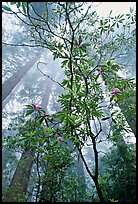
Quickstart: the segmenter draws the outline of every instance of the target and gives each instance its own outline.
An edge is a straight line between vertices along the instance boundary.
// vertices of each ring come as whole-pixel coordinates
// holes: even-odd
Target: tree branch
[[[60,83],[51,78],[51,77],[43,72],[39,67],[39,65],[40,63],[43,64],[47,65],[47,63],[41,62],[38,62],[37,64],[37,68],[43,75],[47,77],[51,80],[56,83],[64,89],[65,89],[63,85]]]

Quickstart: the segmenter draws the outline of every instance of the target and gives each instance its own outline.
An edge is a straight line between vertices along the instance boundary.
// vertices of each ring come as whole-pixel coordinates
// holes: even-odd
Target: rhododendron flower
[[[112,91],[112,95],[114,96],[120,93],[121,92],[118,88],[114,88]]]
[[[49,116],[49,114],[46,110],[46,112],[42,112],[41,115],[42,116]]]
[[[49,114],[47,110],[46,112],[46,116],[49,116]]]
[[[42,106],[38,104],[33,104],[35,110],[38,110],[42,109]]]
[[[42,111],[41,116],[45,116],[45,113],[43,112]]]
[[[64,138],[60,136],[59,136],[57,137],[56,138],[56,142],[63,142],[64,140]]]

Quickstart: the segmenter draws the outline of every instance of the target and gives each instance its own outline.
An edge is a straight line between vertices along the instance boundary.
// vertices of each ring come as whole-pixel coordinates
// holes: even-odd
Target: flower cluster
[[[38,104],[33,104],[35,110],[38,110],[42,109],[42,106]]]
[[[114,88],[112,91],[112,95],[114,96],[120,93],[121,92],[118,88]]]
[[[60,136],[57,136],[56,138],[56,142],[63,142],[64,140],[64,138]]]
[[[42,112],[41,115],[42,117],[47,116],[48,118],[49,114],[47,110],[46,112]]]

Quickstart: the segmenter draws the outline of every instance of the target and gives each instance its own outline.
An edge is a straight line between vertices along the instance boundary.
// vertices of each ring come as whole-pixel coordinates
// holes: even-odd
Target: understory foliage
[[[28,104],[22,117],[19,117],[15,124],[11,124],[11,135],[4,138],[3,148],[10,148],[22,153],[25,149],[29,148],[35,152],[34,161],[34,168],[37,173],[34,177],[34,185],[33,192],[26,192],[25,202],[30,194],[32,194],[36,202],[43,202],[47,201],[54,202],[93,201],[98,202],[113,201],[135,201],[135,150],[125,142],[125,133],[131,133],[135,127],[135,79],[125,79],[117,74],[118,70],[123,70],[124,67],[117,62],[118,58],[118,52],[123,57],[122,48],[126,54],[131,49],[132,43],[135,47],[135,11],[131,8],[129,14],[124,15],[120,15],[113,17],[111,11],[106,19],[101,19],[93,9],[91,4],[84,12],[83,7],[87,3],[79,2],[43,2],[40,10],[34,9],[34,2],[29,3],[25,2],[11,2],[11,4],[16,4],[22,17],[17,16],[25,23],[31,26],[30,31],[34,45],[49,49],[53,54],[54,59],[62,59],[61,67],[64,71],[65,77],[61,83],[57,83],[63,88],[63,92],[59,97],[59,101],[61,105],[61,110],[54,114],[48,115],[40,104]],[[86,184],[82,182],[82,178],[77,172],[77,163],[80,158],[94,185],[94,190],[88,190]],[[82,149],[87,146],[88,140],[92,144],[94,163],[92,169],[88,166],[87,161],[84,156]],[[98,144],[106,141],[113,144],[108,156],[101,157],[101,156]],[[3,11],[13,12],[10,7],[3,7]],[[108,121],[109,126],[109,130],[105,131],[104,127]],[[133,117],[133,123],[131,123],[131,117]],[[94,129],[92,124],[96,124]],[[119,106],[121,110],[117,109]]]
[[[100,168],[99,166],[100,181],[101,185],[105,193],[105,196],[107,200],[111,200],[113,199],[119,202],[136,202],[136,160],[135,156],[136,152],[135,149],[135,145],[127,145],[127,148],[125,144],[121,142],[121,143],[112,148],[110,154],[104,156],[104,157],[100,159]]]

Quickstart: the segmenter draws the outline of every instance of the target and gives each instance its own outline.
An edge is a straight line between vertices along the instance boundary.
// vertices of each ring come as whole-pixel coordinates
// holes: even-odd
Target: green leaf
[[[34,138],[32,138],[31,141],[33,144],[34,146],[36,143],[36,139]]]
[[[41,124],[45,118],[46,117],[41,117],[43,118],[40,118],[36,121]]]
[[[102,27],[103,23],[103,20],[100,20],[100,24]]]
[[[92,45],[89,43],[83,43],[82,46],[85,47]]]
[[[109,117],[105,117],[105,118],[100,119],[102,120],[107,120],[111,118]]]
[[[11,5],[13,5],[17,3],[18,2],[10,2]]]
[[[79,36],[79,46],[81,44],[82,40],[81,36]]]
[[[109,14],[111,15],[112,11],[112,9]]]
[[[20,141],[18,142],[25,140],[29,138],[23,137],[17,141]]]
[[[95,80],[96,82],[99,76],[100,76],[100,72],[95,78]]]
[[[34,112],[34,110],[32,109],[28,109],[26,113],[26,117],[27,116]]]
[[[119,65],[115,64],[114,63],[111,67],[112,70],[118,71],[120,69]]]
[[[4,5],[2,5],[2,8],[7,11],[11,11],[12,10],[8,7]]]
[[[25,14],[26,14],[27,9],[27,5],[26,2],[22,2],[22,7]]]
[[[17,2],[16,6],[17,4],[17,8],[19,8],[21,6],[21,2]]]
[[[112,121],[116,124],[117,124],[116,120],[112,118]]]
[[[112,101],[114,97],[112,95],[110,98],[110,103]]]
[[[24,105],[28,108],[26,109],[32,109],[33,107],[33,105]]]
[[[66,65],[67,64],[69,60],[65,60],[61,62],[62,66]]]
[[[111,117],[112,116],[116,113],[118,112],[116,111],[115,111],[111,113]]]
[[[61,84],[64,86],[68,84],[68,80],[63,80],[63,82]]]
[[[108,61],[111,61],[111,57],[109,55],[108,57]]]
[[[130,12],[133,13],[134,9],[134,7],[130,7]]]

